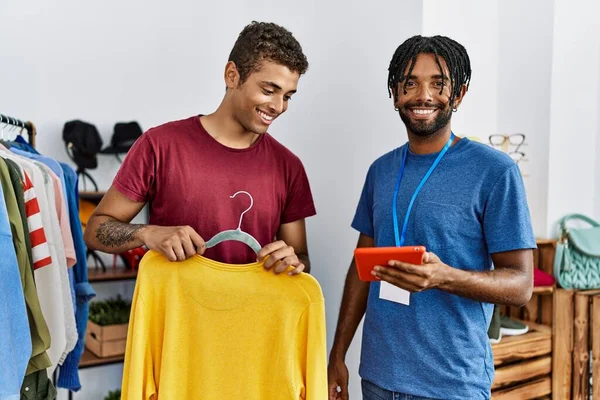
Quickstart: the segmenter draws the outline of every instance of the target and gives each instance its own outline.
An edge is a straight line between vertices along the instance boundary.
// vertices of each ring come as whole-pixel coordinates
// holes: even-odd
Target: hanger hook
[[[17,129],[18,128],[17,123],[18,125],[18,121],[15,117],[15,119],[13,119],[13,126],[11,127],[10,132],[14,132],[16,128]]]
[[[15,126],[17,122],[18,121],[14,118],[12,116],[8,124],[12,125],[8,128],[8,132],[14,132],[15,128],[16,128]],[[10,137],[12,135],[9,135],[9,139]]]
[[[0,139],[3,140],[4,140],[4,129],[7,124],[3,121],[4,119],[4,117],[0,115],[0,122],[4,124],[1,129],[0,135]],[[8,121],[8,118],[7,119]]]
[[[250,199],[251,202],[249,207],[243,212],[242,211],[237,229],[237,230],[241,230],[241,226],[244,214],[248,212],[253,206],[253,198],[251,194],[245,191],[239,191],[229,197],[232,199],[235,198],[238,194],[242,193],[248,195]]]

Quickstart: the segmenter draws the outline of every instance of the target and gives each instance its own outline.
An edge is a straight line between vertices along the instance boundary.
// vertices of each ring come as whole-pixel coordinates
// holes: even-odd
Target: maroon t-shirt
[[[253,207],[244,215],[241,229],[256,238],[262,247],[273,241],[281,224],[296,221],[316,214],[313,200],[306,173],[300,159],[267,133],[261,135],[248,149],[233,149],[222,145],[205,131],[198,115],[184,120],[171,122],[151,129],[139,138],[130,150],[114,180],[113,186],[132,201],[149,202],[150,210],[149,224],[164,226],[190,225],[207,241],[221,231],[238,228],[240,214],[250,206],[250,198],[244,194],[238,194],[234,199],[229,198],[236,192],[245,191],[251,194],[254,200]],[[232,264],[256,262],[256,256],[250,247],[237,241],[226,241],[206,251],[205,256],[214,260]]]

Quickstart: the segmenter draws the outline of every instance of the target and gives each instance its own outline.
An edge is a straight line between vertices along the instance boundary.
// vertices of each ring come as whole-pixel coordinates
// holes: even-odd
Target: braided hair
[[[456,97],[460,95],[462,86],[466,85],[468,89],[471,77],[471,69],[470,60],[466,50],[461,44],[445,36],[440,36],[426,37],[417,35],[408,39],[397,48],[389,65],[388,86],[388,92],[389,96],[397,97],[398,83],[404,82],[403,86],[404,94],[406,94],[407,77],[411,75],[418,55],[424,53],[433,54],[442,74],[443,70],[439,58],[443,58],[446,62],[450,76],[450,86],[451,90],[450,103],[452,106]],[[440,90],[441,95],[445,85],[444,81]]]

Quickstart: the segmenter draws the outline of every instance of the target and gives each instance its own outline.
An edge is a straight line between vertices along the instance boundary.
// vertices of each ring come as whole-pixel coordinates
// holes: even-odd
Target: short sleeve
[[[281,224],[289,223],[315,215],[316,211],[307,175],[305,169],[300,161],[298,167],[294,176],[290,182],[288,188],[288,194],[285,206],[281,218]]]
[[[154,186],[157,160],[155,151],[150,141],[148,134],[144,134],[137,140],[129,151],[113,182],[113,187],[132,201],[141,202],[146,202],[150,200]]]
[[[351,226],[362,234],[372,238],[374,237],[373,214],[373,190],[374,184],[373,180],[374,170],[373,164],[369,169],[357,207],[353,221]]]
[[[526,194],[521,174],[518,166],[514,165],[507,170],[494,184],[487,198],[483,220],[484,235],[490,253],[494,253],[522,249],[537,248],[531,222],[530,214],[527,202]]]

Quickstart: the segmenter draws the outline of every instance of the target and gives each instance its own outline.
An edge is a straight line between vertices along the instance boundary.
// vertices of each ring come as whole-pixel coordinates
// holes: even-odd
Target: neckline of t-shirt
[[[248,272],[258,270],[264,266],[264,261],[245,264],[229,264],[213,260],[203,256],[199,255],[194,255],[192,258],[194,261],[200,263],[213,269],[225,271],[236,272]]]
[[[439,152],[426,154],[418,154],[411,152],[409,146],[408,142],[404,145],[409,149],[408,151],[407,160],[414,161],[425,161],[430,162],[434,160],[439,154]],[[467,137],[463,137],[456,143],[449,148],[446,155],[454,153],[462,149],[467,146],[470,141]]]
[[[219,142],[213,137],[207,131],[202,124],[200,117],[204,115],[200,114],[193,117],[194,120],[197,127],[201,132],[204,135],[212,142],[217,146],[227,151],[235,153],[239,153],[248,152],[254,150],[263,140],[265,135],[268,135],[268,133],[264,133],[259,135],[258,139],[253,143],[249,147],[240,149],[236,148],[232,148],[225,145]]]

